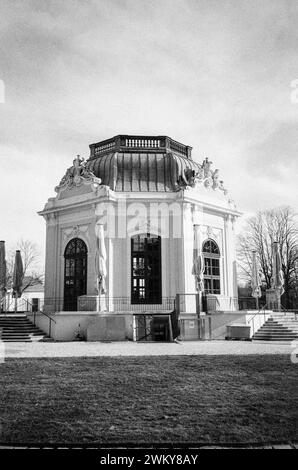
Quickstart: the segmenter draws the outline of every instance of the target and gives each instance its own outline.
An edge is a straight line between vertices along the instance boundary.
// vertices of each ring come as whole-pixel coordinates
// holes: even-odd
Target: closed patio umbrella
[[[193,259],[193,263],[192,274],[195,276],[196,280],[196,287],[197,291],[202,292],[204,291],[204,279],[203,275],[204,271],[204,259],[202,253],[200,238],[199,227],[198,225],[194,225],[194,242]]]
[[[6,266],[5,245],[5,241],[0,241],[0,313],[2,310],[2,299],[4,300],[5,299],[6,289]]]
[[[259,270],[259,266],[257,258],[257,254],[255,250],[252,253],[252,276],[251,280],[252,292],[252,297],[256,298],[257,309],[259,309],[259,299],[261,296],[261,284]]]
[[[200,235],[200,228],[198,225],[194,225],[194,237],[193,260],[193,264],[192,273],[195,277],[196,285],[196,289],[198,293],[203,293],[204,291],[204,279],[203,275],[204,271],[204,258],[202,254],[201,242]],[[199,294],[196,296],[196,310],[198,314],[200,314],[201,308],[201,300]]]
[[[278,292],[279,296],[281,296],[284,292],[284,287],[283,289],[284,281],[284,277],[282,268],[282,264],[280,251],[278,242],[273,242],[272,249],[272,280],[271,287]]]
[[[96,242],[97,246],[95,258],[95,270],[97,278],[97,286],[99,305],[100,310],[100,297],[102,294],[106,294],[106,278],[107,274],[106,261],[107,256],[106,255],[106,251],[104,237],[104,228],[102,224],[96,224]]]
[[[23,264],[21,255],[20,250],[16,250],[14,267],[13,276],[13,295],[15,298],[15,313],[17,310],[17,298],[21,297],[22,293],[22,286],[24,274],[23,268]]]

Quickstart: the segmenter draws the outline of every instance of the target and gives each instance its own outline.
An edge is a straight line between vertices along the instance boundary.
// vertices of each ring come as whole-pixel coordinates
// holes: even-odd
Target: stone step
[[[5,343],[6,342],[38,342],[43,341],[48,338],[41,336],[35,337],[25,336],[17,336],[19,337],[15,337],[1,338],[1,341]]]
[[[278,314],[275,315],[273,314],[252,337],[252,340],[267,341],[287,341],[289,342],[298,339],[298,321],[295,321],[294,317],[289,318],[289,316],[285,322],[285,316]]]
[[[6,342],[34,342],[43,340],[49,337],[45,333],[31,322],[25,315],[17,316],[3,316],[3,314],[0,318],[0,337],[1,341]]]
[[[7,334],[22,333],[26,334],[33,333],[44,334],[44,332],[38,329],[22,329],[18,328],[16,329],[10,329],[12,330],[4,329],[0,330],[0,335],[3,334]]]
[[[254,337],[262,335],[263,336],[280,337],[284,337],[289,336],[298,337],[298,334],[293,332],[283,333],[273,332],[261,331],[263,332],[259,331],[254,334]]]
[[[264,329],[268,330],[285,331],[290,331],[290,329],[286,327],[282,326],[284,325],[277,326],[273,325],[275,326],[268,325],[264,326],[264,324],[260,329],[264,328]]]
[[[0,333],[3,332],[12,333],[17,331],[26,332],[40,332],[44,333],[38,328],[32,327],[30,327],[23,328],[19,326],[15,328],[0,328]]]
[[[44,336],[45,335],[41,335],[23,334],[16,334],[14,335],[5,335],[0,338],[2,340],[9,338],[22,338],[20,337],[29,338],[39,338]]]
[[[273,321],[284,322],[289,323],[287,322],[294,323],[298,322],[298,317],[297,319],[291,318],[275,318],[271,320]]]
[[[41,336],[45,334],[42,332],[22,332],[18,331],[20,332],[5,333],[5,332],[0,335],[0,338],[6,337],[19,336]]]
[[[263,326],[257,331],[262,331],[279,332],[290,333],[295,332],[294,330],[286,328],[281,327],[279,328],[267,327],[266,325],[265,327]]]
[[[19,320],[0,320],[0,325],[19,325],[17,324],[24,325],[35,325],[30,321],[25,319],[21,319]]]
[[[290,336],[297,337],[298,335],[298,333],[292,332],[290,331],[286,333],[282,332],[284,333],[272,332],[266,331],[262,330],[264,331],[257,331],[254,335],[254,336],[261,335],[265,335],[275,337],[280,336],[278,337]]]
[[[44,332],[40,330],[36,329],[37,330],[27,330],[17,329],[9,330],[3,329],[5,330],[0,330],[0,337],[4,335],[17,334],[44,334]]]
[[[273,318],[273,321],[284,322],[295,322],[293,323],[298,322],[298,317],[297,319],[293,318],[285,318],[279,317],[281,318],[277,317],[279,318]]]
[[[255,343],[257,342],[262,343],[260,342],[265,343],[280,344],[284,344],[291,345],[292,344],[294,340],[292,339],[272,339],[264,338],[260,338],[258,339],[254,339],[251,341]]]
[[[270,341],[271,339],[272,341],[275,340],[279,341],[285,340],[289,340],[293,341],[298,339],[298,336],[293,335],[281,336],[262,335],[254,335],[252,339],[261,339]]]
[[[258,330],[259,331],[263,331],[282,333],[287,333],[291,332],[290,333],[294,331],[295,330],[292,330],[284,328],[270,328],[264,327],[263,329],[263,327]]]
[[[5,343],[32,343],[35,342],[30,339],[26,339],[22,338],[23,339],[9,339],[2,341]]]
[[[292,334],[286,335],[279,335],[261,334],[255,334],[253,337],[253,339],[260,338],[260,337],[264,337],[274,339],[283,339],[288,338],[297,339],[298,337],[298,335],[290,335]]]

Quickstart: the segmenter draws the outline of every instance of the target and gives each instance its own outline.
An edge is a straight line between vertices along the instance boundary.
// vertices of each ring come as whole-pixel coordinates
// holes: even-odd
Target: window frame
[[[131,255],[130,259],[131,267],[131,304],[135,305],[144,304],[162,304],[162,287],[161,248],[161,237],[156,235],[147,233],[148,234],[138,234],[131,237]],[[135,268],[136,260],[139,260],[140,268],[140,275],[135,275]],[[157,246],[153,248],[153,243],[148,241],[153,240],[158,240]],[[152,268],[153,265],[155,270],[153,277],[149,274]],[[135,243],[138,239],[139,249],[136,250]],[[151,287],[155,285],[155,288]]]
[[[204,290],[206,294],[221,295],[221,267],[220,258],[221,260],[220,250],[218,245],[213,239],[209,238],[203,242],[202,247],[202,252],[204,259]]]

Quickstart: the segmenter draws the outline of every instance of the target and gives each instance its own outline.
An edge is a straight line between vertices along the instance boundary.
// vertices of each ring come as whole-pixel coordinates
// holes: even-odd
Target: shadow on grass
[[[297,381],[298,366],[290,362],[290,358],[285,356],[259,356],[193,356],[102,358],[11,359],[0,365],[1,397],[0,414],[2,443],[129,443],[229,443],[297,441],[298,406]]]

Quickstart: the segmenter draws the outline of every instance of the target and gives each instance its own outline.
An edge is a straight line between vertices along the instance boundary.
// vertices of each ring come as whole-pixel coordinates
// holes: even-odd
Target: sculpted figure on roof
[[[89,181],[98,180],[92,172],[86,168],[86,164],[84,158],[77,155],[73,161],[73,165],[67,169],[65,174],[61,180],[59,184],[55,189],[56,192],[58,192],[62,189],[71,188],[74,186],[78,186],[85,181]]]

